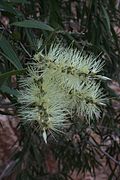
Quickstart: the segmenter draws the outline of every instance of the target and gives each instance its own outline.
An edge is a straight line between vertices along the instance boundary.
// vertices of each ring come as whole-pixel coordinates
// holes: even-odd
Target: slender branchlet
[[[72,117],[72,113],[76,112],[78,116],[84,116],[88,120],[95,119],[100,117],[101,108],[100,107],[105,104],[106,100],[102,88],[100,87],[100,83],[101,79],[108,80],[108,78],[99,74],[102,69],[103,69],[104,63],[101,59],[96,58],[92,55],[87,55],[83,52],[78,51],[77,49],[73,49],[69,47],[65,48],[59,44],[52,44],[49,51],[45,56],[42,51],[34,56],[34,62],[28,66],[28,74],[26,78],[21,78],[20,83],[20,88],[18,100],[21,103],[20,114],[25,122],[37,122],[39,128],[43,133],[43,137],[46,143],[47,141],[47,132],[62,132],[65,127],[69,126],[69,117]]]

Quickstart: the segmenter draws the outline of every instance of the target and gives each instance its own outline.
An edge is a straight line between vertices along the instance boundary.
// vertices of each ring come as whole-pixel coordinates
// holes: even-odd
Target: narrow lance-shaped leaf
[[[102,11],[106,20],[107,25],[108,29],[108,32],[111,32],[110,21],[108,14],[105,8],[103,8],[105,7],[101,5]]]
[[[9,94],[16,97],[18,96],[18,94],[17,90],[16,90],[5,85],[3,85],[0,87],[0,91],[3,93]]]
[[[0,74],[0,80],[8,77],[12,75],[18,75],[23,74],[26,70],[27,69],[22,69],[20,70],[15,70],[4,73]]]
[[[11,0],[10,4],[11,3],[20,3],[25,4],[29,4],[31,3],[27,0]],[[8,2],[8,0],[3,0],[6,2]]]
[[[11,14],[18,16],[22,16],[24,15],[20,12],[14,7],[12,7],[14,6],[6,1],[5,3],[5,0],[0,0],[0,10],[2,11],[9,12]],[[11,1],[11,3],[12,3],[12,2]]]
[[[14,66],[15,67],[17,68],[15,69],[21,69],[22,67],[22,65],[18,57],[15,52],[12,48],[10,44],[4,36],[0,34],[0,47],[5,54],[5,56],[3,53],[4,57],[6,57]]]
[[[10,25],[12,25],[22,27],[28,28],[32,28],[45,30],[50,31],[54,31],[54,29],[50,26],[40,21],[34,20],[23,20],[25,21],[15,22]]]

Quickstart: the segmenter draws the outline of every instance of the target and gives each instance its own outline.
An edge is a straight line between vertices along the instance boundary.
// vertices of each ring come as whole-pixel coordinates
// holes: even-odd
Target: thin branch
[[[120,161],[118,161],[111,156],[111,155],[104,151],[105,150],[100,149],[101,152],[114,162],[120,166]]]
[[[32,54],[31,56],[30,54],[26,49],[22,43],[20,41],[20,45],[29,57],[32,58]]]
[[[95,142],[94,140],[94,144],[95,143],[94,145],[90,140],[90,144],[95,147],[95,148],[100,150],[101,152],[115,163],[119,165],[120,167],[120,161],[118,161],[108,153],[100,148],[100,146],[98,146]]]

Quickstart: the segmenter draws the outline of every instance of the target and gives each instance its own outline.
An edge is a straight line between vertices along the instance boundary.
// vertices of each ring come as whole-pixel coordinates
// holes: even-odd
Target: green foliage
[[[40,29],[45,30],[51,31],[55,30],[51,27],[47,25],[46,24],[39,21],[33,20],[23,20],[25,21],[15,22],[10,25],[12,25],[21,27],[32,28]]]
[[[21,69],[22,67],[22,66],[16,54],[9,43],[3,35],[1,33],[0,43],[0,47],[3,51],[5,54],[2,55],[6,57],[5,58],[9,60],[15,67],[17,69]]]

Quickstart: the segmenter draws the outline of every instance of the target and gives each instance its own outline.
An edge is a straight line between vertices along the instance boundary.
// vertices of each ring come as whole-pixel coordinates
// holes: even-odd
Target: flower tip
[[[101,102],[100,101],[99,105],[106,106],[106,104],[105,104]]]
[[[47,130],[43,129],[43,138],[45,143],[47,144],[47,136],[46,131]]]
[[[113,80],[105,76],[97,75],[97,77],[103,80],[106,80],[110,81]]]

